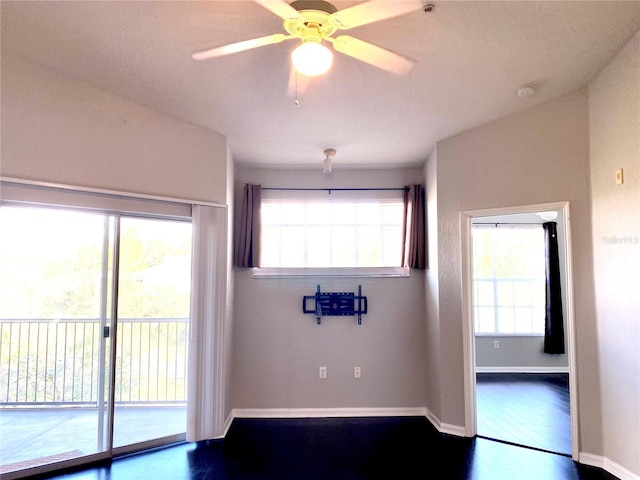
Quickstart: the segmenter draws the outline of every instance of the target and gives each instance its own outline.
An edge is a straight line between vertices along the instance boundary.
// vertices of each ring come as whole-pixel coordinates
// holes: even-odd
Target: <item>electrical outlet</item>
[[[320,366],[319,369],[319,378],[322,379],[326,379],[327,377],[327,367],[325,366]]]
[[[354,367],[354,378],[358,379],[361,378],[361,368],[359,367]]]
[[[494,349],[499,349],[500,347],[499,340],[494,340]]]

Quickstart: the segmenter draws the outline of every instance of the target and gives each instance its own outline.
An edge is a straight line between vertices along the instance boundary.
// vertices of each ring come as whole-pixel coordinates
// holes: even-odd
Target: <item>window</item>
[[[264,189],[262,196],[261,214],[262,218],[262,267],[301,268],[400,267],[402,262],[403,189],[355,191],[334,190],[328,191],[281,191]]]
[[[544,234],[542,226],[533,227],[493,228],[474,227],[472,232],[473,248],[474,300],[475,326],[476,334],[531,335],[543,335],[545,314],[545,265]]]

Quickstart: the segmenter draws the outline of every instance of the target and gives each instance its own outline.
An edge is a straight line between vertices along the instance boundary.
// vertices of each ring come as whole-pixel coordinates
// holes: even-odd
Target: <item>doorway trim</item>
[[[571,226],[570,221],[570,206],[568,201],[551,203],[462,211],[460,219],[461,229],[462,306],[464,351],[465,421],[465,435],[474,438],[477,434],[476,373],[475,332],[473,313],[473,296],[472,231],[472,222],[475,217],[531,213],[552,210],[560,210],[565,226],[564,246],[566,254],[563,259],[566,275],[566,286],[563,298],[566,310],[566,335],[569,372],[569,383],[572,459],[578,462],[579,456],[579,437],[577,371],[575,337],[575,322],[574,307]]]

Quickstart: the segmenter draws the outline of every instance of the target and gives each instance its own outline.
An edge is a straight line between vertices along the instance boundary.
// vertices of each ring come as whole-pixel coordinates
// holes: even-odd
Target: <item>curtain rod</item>
[[[542,226],[544,222],[540,223],[530,222],[515,223],[503,222],[495,222],[477,223],[473,222],[471,226],[486,225],[491,225],[496,226],[496,227],[500,225],[513,226],[531,226],[533,225],[538,226]]]
[[[332,191],[407,191],[409,187],[385,188],[291,188],[269,187],[262,187],[262,190],[290,191],[326,191],[330,193]]]

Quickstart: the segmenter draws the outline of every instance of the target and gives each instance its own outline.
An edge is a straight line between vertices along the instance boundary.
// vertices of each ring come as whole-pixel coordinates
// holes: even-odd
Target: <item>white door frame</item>
[[[462,302],[465,374],[465,436],[474,437],[477,433],[476,390],[476,370],[475,331],[473,313],[473,297],[472,242],[471,238],[472,228],[472,220],[477,217],[530,213],[553,210],[560,210],[565,226],[564,246],[566,254],[563,259],[566,273],[566,286],[563,297],[566,310],[566,333],[569,374],[570,404],[572,450],[572,460],[579,461],[579,437],[577,372],[575,340],[575,328],[571,234],[569,201],[520,206],[494,208],[461,212],[461,255],[462,277]]]

